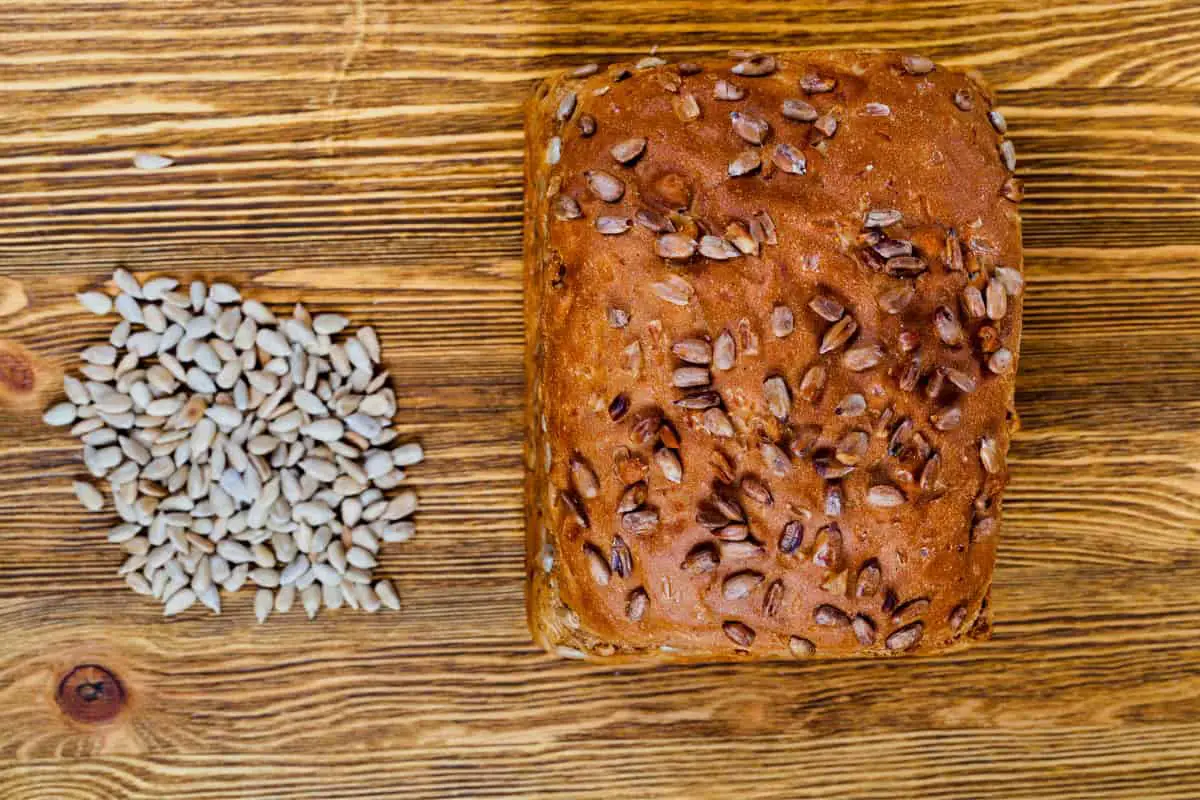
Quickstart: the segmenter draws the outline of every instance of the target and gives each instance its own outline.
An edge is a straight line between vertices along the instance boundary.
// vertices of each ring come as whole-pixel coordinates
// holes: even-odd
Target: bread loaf
[[[635,65],[581,68],[543,82],[529,104],[526,124],[527,528],[529,621],[536,641],[559,656],[602,659],[710,660],[946,652],[989,634],[989,600],[1013,412],[1023,281],[1015,156],[991,94],[979,79],[918,57],[879,52],[814,52],[775,56],[747,53],[692,64],[649,58]]]

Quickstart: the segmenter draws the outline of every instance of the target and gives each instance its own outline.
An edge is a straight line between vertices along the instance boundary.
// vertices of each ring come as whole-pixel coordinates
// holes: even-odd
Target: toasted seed
[[[800,658],[806,658],[811,656],[815,653],[816,649],[815,645],[807,638],[796,636],[792,636],[789,640],[789,649],[793,656]]]
[[[865,431],[857,430],[848,431],[838,442],[835,456],[840,463],[848,465],[856,465],[864,458],[869,447],[869,436]]]
[[[842,319],[846,309],[841,304],[829,297],[824,295],[817,295],[808,304],[809,308],[825,320],[831,322],[836,322]]]
[[[658,465],[664,477],[669,481],[673,483],[681,483],[683,475],[682,466],[675,451],[665,447],[657,450],[654,455],[655,461]]]
[[[874,622],[867,616],[863,614],[857,614],[852,621],[852,628],[860,644],[867,646],[873,645],[876,640],[876,628]]]
[[[636,137],[624,140],[614,145],[610,149],[610,153],[615,160],[623,165],[627,165],[638,159],[645,151],[647,143],[646,139],[642,137]]]
[[[649,605],[649,599],[648,595],[643,588],[640,587],[630,592],[626,604],[626,615],[628,619],[635,622],[639,621],[644,617]]]
[[[652,291],[661,299],[674,305],[685,306],[689,304],[694,293],[694,289],[689,282],[677,275],[669,275],[662,281],[651,284]]]
[[[807,102],[797,99],[785,99],[782,106],[782,113],[784,117],[790,120],[807,123],[815,122],[819,115],[817,109]]]
[[[906,502],[904,494],[894,486],[881,484],[873,486],[868,490],[867,503],[873,507],[882,508],[898,507]]]
[[[608,410],[610,418],[614,421],[619,421],[624,417],[629,408],[629,398],[624,394],[617,394],[610,403]]]
[[[1011,140],[1003,140],[999,146],[999,150],[1002,162],[1009,172],[1014,172],[1016,168],[1016,159],[1015,148]]]
[[[734,363],[736,355],[736,345],[733,337],[728,330],[723,330],[718,336],[715,342],[713,352],[713,365],[716,369],[723,370],[731,369]]]
[[[754,113],[735,111],[730,114],[733,130],[742,139],[752,144],[762,144],[769,133],[770,127],[768,121]]]
[[[748,149],[743,151],[732,161],[728,165],[727,172],[730,177],[740,177],[755,172],[760,168],[762,164],[760,151],[756,149]]]
[[[585,172],[587,184],[591,192],[604,202],[614,203],[621,199],[625,192],[625,184],[612,174],[602,170],[594,170]]]
[[[887,289],[877,297],[877,305],[888,314],[900,314],[911,302],[915,296],[915,290],[910,284],[904,284]]]
[[[750,476],[746,476],[741,479],[740,486],[742,492],[748,497],[763,505],[769,506],[773,504],[773,497],[768,487],[762,482]]]
[[[999,450],[998,444],[994,438],[989,436],[985,436],[981,438],[980,447],[980,459],[986,472],[990,474],[996,474],[1002,471],[1004,468],[1003,458]]]
[[[723,79],[718,79],[714,86],[714,98],[718,100],[727,101],[737,101],[743,99],[747,93],[745,89],[729,82]]]
[[[923,75],[931,72],[934,68],[934,62],[927,57],[914,55],[904,55],[901,60],[904,70],[912,75]]]
[[[765,380],[763,386],[764,398],[769,410],[777,419],[786,420],[790,412],[791,406],[791,396],[785,380],[780,376],[772,376]]]
[[[952,309],[942,304],[935,310],[933,318],[934,326],[942,342],[950,346],[959,346],[963,340],[963,329]]]
[[[701,367],[681,367],[674,370],[673,375],[673,385],[680,388],[700,387],[707,386],[711,381],[711,376],[708,369]]]
[[[977,382],[975,378],[964,371],[949,367],[942,367],[939,374],[943,374],[952,384],[965,393],[969,393],[974,392],[977,387]]]
[[[560,122],[563,122],[570,119],[577,105],[577,97],[575,92],[569,91],[561,99],[555,113],[555,119]]]
[[[835,415],[850,418],[859,416],[866,412],[867,406],[865,398],[860,393],[852,393],[843,397],[837,404],[834,409]]]
[[[806,159],[802,152],[786,143],[777,143],[773,152],[772,161],[777,168],[786,173],[800,175],[806,174],[807,168]]]
[[[617,513],[622,514],[633,511],[640,507],[645,502],[647,495],[647,485],[645,481],[639,481],[626,487],[618,503],[617,509]]]
[[[1004,284],[994,278],[988,282],[986,289],[986,308],[987,316],[993,320],[1001,320],[1007,312],[1007,294]]]
[[[997,281],[1003,286],[1008,295],[1014,297],[1020,294],[1024,285],[1024,278],[1018,270],[1006,267],[995,267],[992,280]]]
[[[684,122],[689,122],[698,119],[701,115],[701,109],[695,97],[690,93],[682,93],[672,98],[672,106],[677,118]]]
[[[918,621],[905,626],[895,631],[886,638],[885,645],[890,651],[902,651],[910,649],[920,642],[923,634],[923,623]]]
[[[851,371],[860,372],[875,366],[883,360],[884,354],[881,348],[876,345],[862,345],[846,351],[842,357],[842,364]]]
[[[872,559],[863,565],[859,572],[855,585],[854,596],[861,599],[874,597],[880,589],[882,584],[882,576],[878,561]]]
[[[722,588],[724,599],[730,600],[745,599],[765,579],[761,573],[747,570],[730,575],[724,580]]]
[[[645,507],[622,515],[622,528],[636,534],[644,534],[657,527],[659,523],[659,511],[653,507]]]
[[[1012,369],[1013,363],[1013,355],[1011,351],[1006,348],[1000,348],[991,355],[988,361],[988,367],[991,372],[1001,375],[1006,374]]]
[[[933,411],[930,415],[930,421],[938,431],[951,431],[956,429],[960,425],[962,417],[962,413],[960,408],[956,406],[950,406]]]
[[[720,564],[720,557],[715,547],[710,542],[696,546],[689,552],[681,564],[682,569],[694,575],[706,574],[713,571]]]
[[[820,365],[814,365],[807,370],[802,378],[799,389],[799,396],[809,402],[815,402],[820,396],[825,386],[827,374],[825,368]]]
[[[1006,120],[1003,114],[996,110],[990,110],[987,114],[988,119],[995,131],[1002,135],[1007,133],[1007,125]]]
[[[812,560],[814,564],[826,567],[835,571],[840,569],[842,561],[842,535],[839,527],[833,522],[822,527],[818,532],[814,541]]]
[[[776,69],[776,60],[771,55],[755,54],[748,57],[732,67],[731,71],[735,74],[747,77],[759,77],[772,74]]]
[[[582,216],[582,211],[577,201],[568,195],[560,194],[555,197],[553,204],[553,211],[556,219],[565,221],[577,219]]]
[[[680,233],[668,233],[656,239],[656,252],[660,257],[670,260],[686,260],[692,257],[697,249],[697,241],[687,235]]]
[[[834,606],[826,604],[821,604],[814,611],[813,618],[815,623],[822,626],[835,627],[849,627],[851,623],[849,616],[842,610]]]
[[[596,217],[595,229],[606,236],[618,236],[631,228],[634,223],[630,222],[629,217],[618,217],[607,216],[603,217]]]
[[[853,316],[847,314],[832,324],[823,336],[818,351],[823,354],[837,350],[847,343],[857,330],[858,326]]]
[[[823,77],[815,73],[808,73],[800,78],[799,83],[801,89],[809,94],[824,93],[832,91],[836,85],[836,79]]]
[[[653,210],[644,208],[637,211],[634,218],[635,223],[656,233],[672,233],[676,232],[676,228],[673,222],[667,217],[661,213]]]
[[[793,333],[794,329],[794,317],[793,313],[789,307],[785,305],[776,305],[772,310],[770,321],[773,334],[778,338],[785,338]]]
[[[672,352],[681,360],[687,363],[701,365],[708,365],[712,359],[712,347],[704,340],[692,338],[677,341],[672,346]]]
[[[964,87],[957,90],[953,96],[953,101],[956,107],[963,111],[971,111],[974,106],[973,98],[970,89]]]

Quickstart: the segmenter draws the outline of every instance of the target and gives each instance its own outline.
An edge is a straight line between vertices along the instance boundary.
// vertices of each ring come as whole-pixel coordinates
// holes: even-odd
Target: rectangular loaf
[[[1023,286],[1015,155],[992,96],[978,77],[934,65],[928,59],[882,52],[813,52],[773,56],[743,53],[697,63],[643,62],[562,73],[538,86],[526,119],[527,531],[528,612],[533,638],[553,654],[597,659],[710,660],[945,652],[989,635],[989,597],[1011,429]]]

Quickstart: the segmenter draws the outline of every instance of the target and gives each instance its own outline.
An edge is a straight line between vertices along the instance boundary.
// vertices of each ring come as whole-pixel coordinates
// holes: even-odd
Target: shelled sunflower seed
[[[372,327],[364,327],[336,342],[332,338],[347,331],[348,319],[335,314],[312,315],[298,303],[290,316],[279,316],[228,284],[193,282],[185,292],[173,278],[156,278],[142,284],[124,269],[113,275],[120,294],[113,301],[98,291],[80,295],[81,305],[94,314],[118,313],[122,317],[106,344],[85,348],[83,378],[64,377],[66,399],[43,415],[48,425],[67,426],[84,444],[82,461],[96,482],[74,482],[75,494],[90,512],[103,510],[105,488],[121,521],[106,537],[128,555],[118,572],[133,590],[163,603],[165,616],[176,615],[199,603],[220,614],[221,591],[234,592],[249,584],[257,589],[253,610],[260,621],[299,605],[313,619],[321,607],[400,608],[399,597],[390,582],[372,577],[381,544],[410,540],[414,533],[415,491],[400,488],[407,468],[423,461],[423,449],[415,441],[396,445],[398,433],[391,427],[397,400],[380,365],[380,343]]]

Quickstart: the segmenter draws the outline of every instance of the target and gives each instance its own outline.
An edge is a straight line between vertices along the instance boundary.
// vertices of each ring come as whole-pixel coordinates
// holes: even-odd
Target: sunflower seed
[[[986,312],[988,317],[993,320],[1001,320],[1007,312],[1007,293],[1004,284],[1000,281],[994,278],[988,282],[985,293],[986,299]]]
[[[636,534],[644,534],[657,527],[659,523],[659,511],[651,506],[622,514],[622,527],[626,530]]]
[[[953,101],[956,107],[963,111],[971,111],[974,106],[973,98],[971,92],[968,88],[961,88],[954,93],[953,97]]]
[[[935,65],[933,61],[924,56],[912,55],[906,55],[901,58],[902,65],[906,72],[912,75],[923,75],[933,71]]]
[[[1002,135],[1007,134],[1007,123],[1005,117],[1001,112],[994,110],[990,110],[987,115],[989,121],[996,132]]]
[[[730,114],[733,130],[740,138],[752,144],[762,144],[769,133],[770,127],[768,122],[764,118],[752,113],[735,111]]]
[[[923,623],[918,621],[905,626],[895,631],[886,638],[885,645],[888,650],[895,651],[909,650],[920,642],[923,634]]]
[[[687,260],[695,254],[697,247],[697,242],[686,234],[674,233],[668,233],[656,239],[656,252],[660,257],[670,260]]]
[[[857,330],[858,326],[854,318],[849,315],[845,315],[832,325],[823,336],[818,351],[823,354],[837,350],[847,343]]]
[[[760,151],[755,149],[748,149],[743,151],[732,161],[728,165],[727,172],[730,177],[740,177],[755,172],[760,168],[762,164]]]
[[[596,218],[594,226],[597,231],[604,235],[619,235],[628,231],[632,226],[630,219],[626,217],[610,216],[601,216]]]
[[[790,120],[807,123],[815,122],[819,115],[817,109],[807,102],[797,99],[784,99],[782,107],[782,113],[784,117]]]
[[[784,172],[791,174],[804,175],[807,168],[805,156],[799,151],[786,143],[780,143],[775,146],[772,158],[774,165]]]
[[[849,627],[851,623],[849,616],[842,610],[832,605],[824,604],[817,607],[814,611],[813,618],[815,623],[822,626],[833,627]]]
[[[661,299],[674,305],[685,306],[689,304],[694,293],[693,289],[690,283],[678,275],[669,275],[662,281],[651,284],[652,291]]]
[[[1003,140],[999,146],[999,150],[1002,162],[1009,172],[1014,172],[1016,168],[1016,159],[1015,148],[1011,140]]]
[[[997,474],[1004,469],[1003,459],[996,441],[993,437],[985,436],[981,438],[980,447],[980,459],[986,472],[990,474]]]
[[[113,306],[113,301],[106,295],[102,293],[93,291],[77,294],[76,297],[78,301],[85,309],[93,314],[102,316],[111,313]]]
[[[733,436],[734,432],[731,420],[725,412],[719,408],[713,407],[705,410],[701,419],[701,427],[709,433],[718,437],[728,438]]]
[[[1012,369],[1013,363],[1013,355],[1011,351],[1006,348],[1000,348],[991,355],[988,361],[988,367],[991,372],[1001,375],[1006,374]]]
[[[610,149],[610,153],[614,160],[623,165],[629,165],[638,159],[645,151],[647,143],[646,139],[642,137],[636,137],[624,140],[614,145]]]

